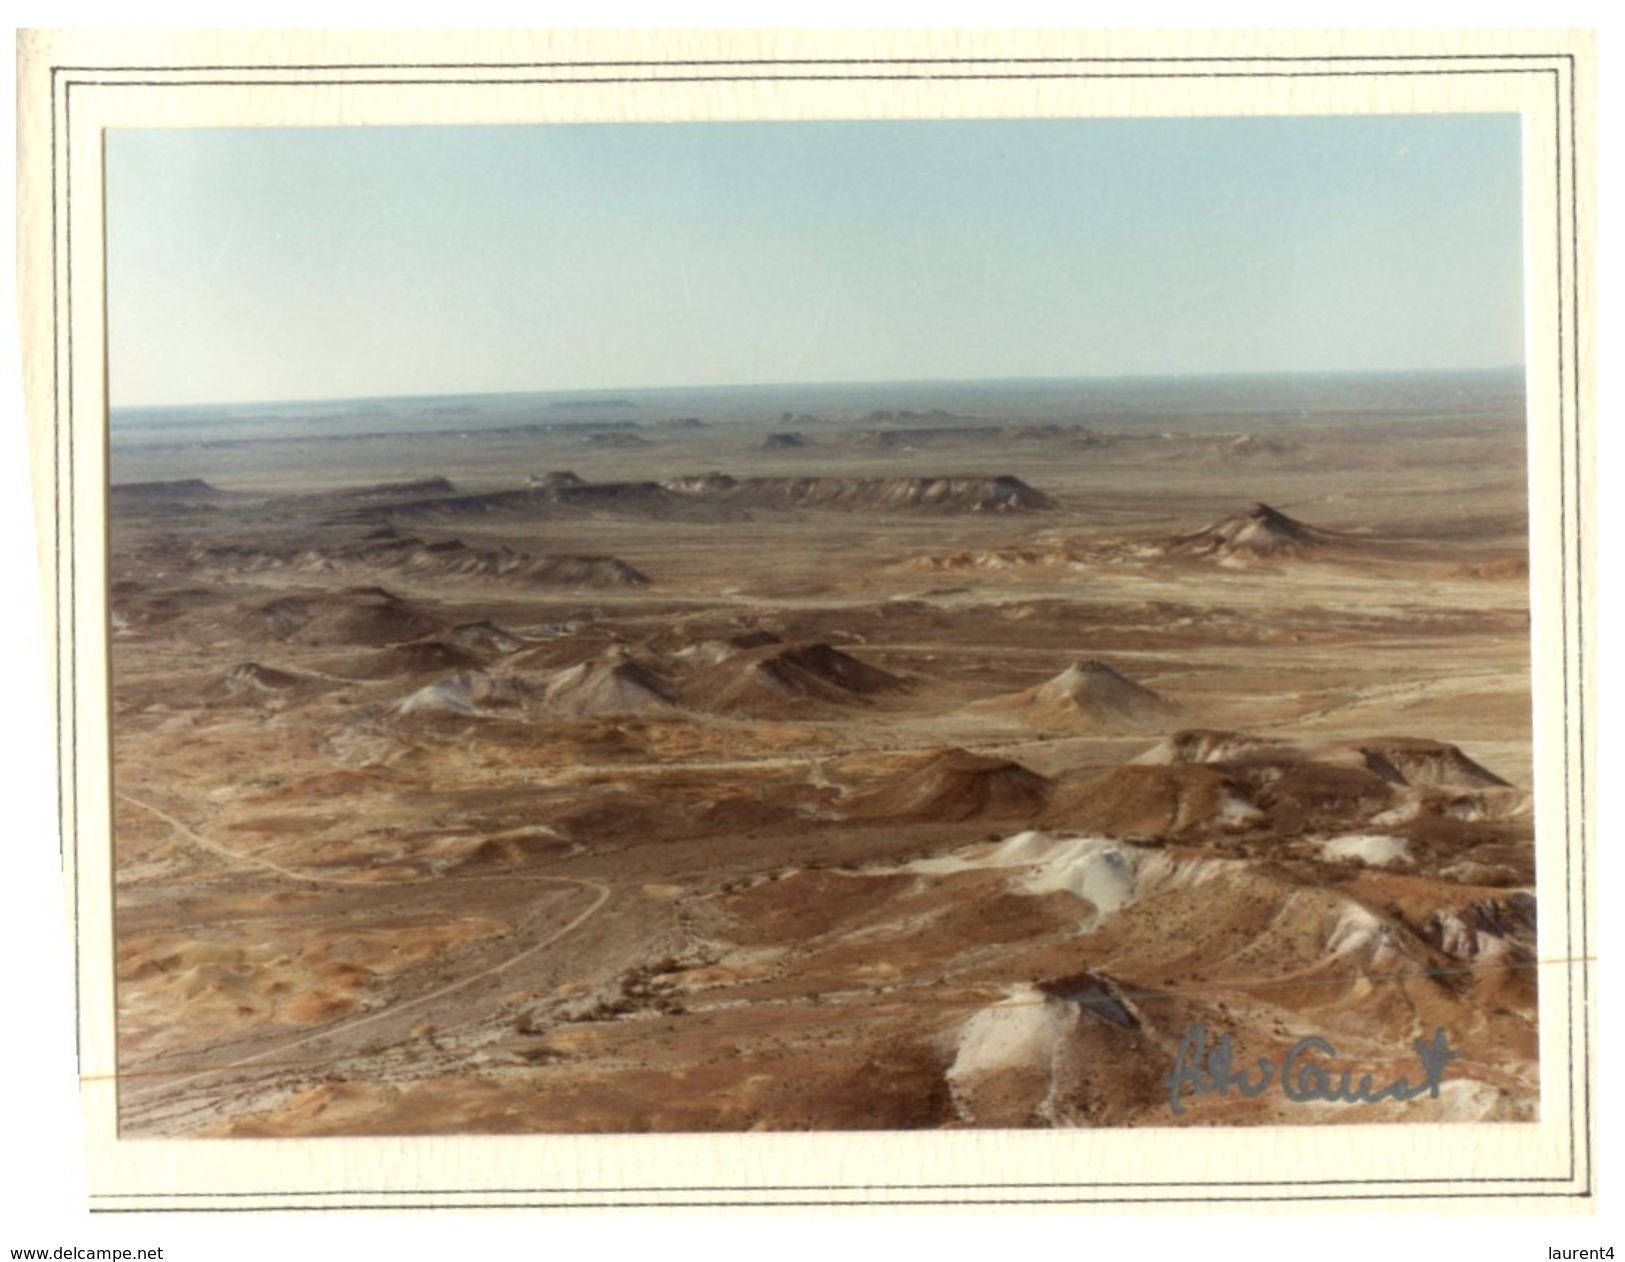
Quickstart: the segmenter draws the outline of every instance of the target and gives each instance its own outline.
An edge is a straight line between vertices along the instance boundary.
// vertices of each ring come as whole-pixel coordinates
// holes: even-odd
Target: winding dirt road
[[[172,1091],[178,1087],[274,1057],[282,1057],[291,1050],[325,1040],[346,1036],[362,1028],[396,1018],[517,966],[580,928],[602,908],[613,892],[612,886],[584,878],[534,876],[526,879],[585,888],[595,893],[592,904],[557,930],[497,964],[381,1009],[287,1040],[281,1040],[260,1052],[122,1094],[129,1101]],[[379,882],[300,872],[261,858],[237,852],[203,836],[181,821],[149,803],[119,789],[116,796],[162,820],[188,842],[216,856],[265,868],[287,879],[379,888]]]

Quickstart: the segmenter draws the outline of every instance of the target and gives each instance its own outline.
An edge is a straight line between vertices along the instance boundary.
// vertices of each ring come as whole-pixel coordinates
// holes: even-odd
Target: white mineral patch
[[[1380,918],[1359,903],[1349,901],[1344,904],[1327,937],[1325,951],[1327,957],[1369,952],[1368,963],[1375,965],[1390,963],[1399,958],[1388,928]]]
[[[997,846],[990,861],[990,866],[1009,866],[1039,861],[1048,856],[1056,840],[1052,835],[1036,830],[1024,830],[1006,839]]]
[[[976,1076],[1014,1068],[1048,1065],[1070,1017],[1064,1006],[1052,1001],[1031,986],[1016,987],[1006,999],[973,1015],[961,1029],[955,1059],[946,1074],[951,1085]]]
[[[1422,805],[1419,799],[1413,797],[1388,810],[1371,818],[1370,822],[1379,826],[1394,826],[1412,821],[1419,817],[1422,812]]]
[[[1107,915],[1134,901],[1137,895],[1137,860],[1141,852],[1134,848],[1103,839],[1080,838],[1056,843],[1047,858],[1033,865],[1029,874],[1020,884],[1024,891],[1036,894],[1064,891],[1092,903],[1101,915]]]
[[[1382,866],[1410,860],[1409,848],[1404,839],[1388,835],[1374,834],[1351,834],[1330,839],[1322,844],[1322,856],[1329,860],[1357,860],[1373,866]]]
[[[473,716],[477,712],[472,700],[466,693],[452,684],[438,683],[426,687],[413,694],[400,704],[399,713],[406,714],[440,711]]]
[[[1373,944],[1384,929],[1381,920],[1361,905],[1351,902],[1345,904],[1332,926],[1326,942],[1326,951],[1332,955],[1354,951]]]
[[[1153,892],[1192,888],[1239,866],[1235,860],[1177,855],[1164,850],[1139,851],[1138,870],[1138,895],[1143,897]]]
[[[1233,795],[1228,797],[1221,805],[1217,815],[1217,821],[1221,823],[1247,824],[1262,818],[1263,812],[1251,803]]]
[[[1476,935],[1455,913],[1446,911],[1438,914],[1437,919],[1441,934],[1440,946],[1445,953],[1460,959],[1470,958],[1475,955],[1477,950]]]
[[[1471,959],[1483,965],[1491,965],[1511,961],[1515,954],[1513,944],[1502,936],[1471,927],[1456,912],[1444,911],[1435,916],[1441,934],[1440,949],[1457,959]]]
[[[916,860],[904,865],[902,870],[928,875],[944,875],[981,868],[985,865],[964,854],[951,854]]]
[[[1108,915],[1160,890],[1189,888],[1214,877],[1236,864],[1231,860],[1183,856],[1100,837],[1059,836],[1028,829],[990,847],[985,845],[911,862],[904,870],[927,875],[942,875],[978,869],[1027,869],[1012,883],[1020,892],[1038,895],[1065,891],[1093,905],[1099,918]]]

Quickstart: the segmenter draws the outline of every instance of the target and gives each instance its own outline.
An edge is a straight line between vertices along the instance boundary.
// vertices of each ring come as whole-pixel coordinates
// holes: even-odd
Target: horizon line
[[[598,396],[705,390],[728,390],[1051,383],[1162,382],[1177,380],[1217,381],[1266,378],[1388,377],[1527,373],[1527,361],[1500,365],[1350,369],[1272,369],[1213,372],[1184,372],[1000,377],[844,379],[813,381],[746,381],[640,386],[561,387],[423,392],[407,394],[360,394],[271,399],[209,400],[178,402],[107,403],[108,413],[149,409],[270,407],[465,398],[480,399],[579,394],[586,401]]]

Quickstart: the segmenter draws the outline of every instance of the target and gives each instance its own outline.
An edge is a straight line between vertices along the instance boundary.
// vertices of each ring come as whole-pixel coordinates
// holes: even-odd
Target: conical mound
[[[1297,556],[1319,551],[1338,542],[1337,536],[1301,522],[1262,502],[1258,502],[1193,534],[1176,538],[1165,549],[1171,554],[1207,557],[1237,563],[1253,560]]]
[[[199,615],[199,631],[207,635],[234,635],[249,641],[278,640],[308,645],[360,645],[377,647],[422,638],[438,630],[438,623],[420,607],[380,587],[357,587],[328,592],[281,596],[263,599],[223,611],[211,610]]]
[[[451,714],[471,716],[520,711],[530,696],[531,688],[520,680],[472,671],[465,671],[430,685],[412,694],[397,707],[399,714]]]
[[[1157,692],[1126,677],[1106,663],[1096,660],[1078,661],[1047,682],[996,703],[999,707],[1019,712],[1024,721],[1041,726],[1132,726],[1163,719],[1178,708]]]
[[[853,797],[849,812],[856,817],[910,818],[940,822],[958,822],[975,819],[1029,820],[1042,809],[1049,796],[1050,780],[1011,760],[975,754],[956,748],[939,751],[915,770],[878,789]]]
[[[437,639],[432,639],[391,646],[354,662],[343,673],[350,678],[372,680],[388,679],[403,675],[456,672],[475,670],[483,664],[480,658],[468,651]]]
[[[580,716],[620,713],[634,713],[664,708],[673,705],[674,693],[669,681],[631,659],[585,661],[554,676],[543,691],[542,702],[551,712]]]
[[[815,704],[861,705],[878,696],[905,688],[905,681],[827,644],[785,645],[773,637],[751,639],[753,647],[743,648],[694,677],[687,691],[693,705],[707,709],[753,713],[799,712]]]

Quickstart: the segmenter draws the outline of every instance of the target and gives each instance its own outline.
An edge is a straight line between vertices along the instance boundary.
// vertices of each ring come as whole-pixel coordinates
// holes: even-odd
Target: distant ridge
[[[113,484],[109,489],[109,505],[114,508],[169,504],[201,504],[227,497],[225,493],[202,479],[191,478],[168,481],[153,481]]]
[[[371,531],[360,540],[331,546],[296,550],[248,546],[218,545],[196,549],[193,562],[247,572],[282,569],[326,573],[349,567],[390,570],[441,577],[492,578],[522,586],[596,588],[635,588],[648,586],[649,577],[618,558],[608,555],[560,555],[538,556],[505,548],[479,548],[455,539],[432,541],[385,526]]]
[[[353,495],[366,498],[434,494],[453,494],[457,489],[450,480],[442,476],[434,476],[418,479],[386,482],[348,492]]]
[[[1011,475],[959,475],[876,478],[817,477],[745,478],[726,486],[709,478],[698,484],[692,478],[663,483],[664,488],[679,494],[715,497],[734,504],[764,508],[815,508],[866,511],[929,509],[941,511],[1001,512],[1054,508],[1053,498]]]
[[[363,645],[377,647],[422,638],[439,630],[439,624],[425,608],[376,586],[274,596],[238,604],[202,608],[189,618],[198,633],[215,637],[229,634],[252,642],[283,641],[311,645]]]
[[[817,510],[859,512],[1007,512],[1052,509],[1056,501],[1013,475],[961,475],[861,478],[830,476],[736,478],[723,472],[671,476],[661,481],[586,483],[569,474],[529,476],[525,488],[418,500],[388,506],[389,517],[473,515],[548,512],[557,506],[658,515],[697,508],[737,513],[743,510]],[[375,520],[378,514],[357,509],[359,518]]]

